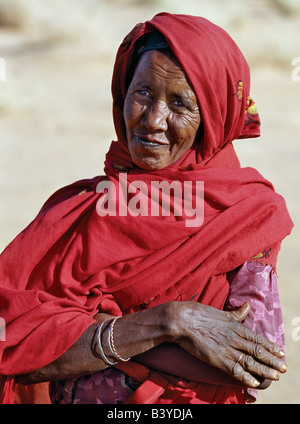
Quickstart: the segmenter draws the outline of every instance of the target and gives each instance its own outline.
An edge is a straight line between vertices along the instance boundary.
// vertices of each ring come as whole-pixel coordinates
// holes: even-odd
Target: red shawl
[[[139,25],[126,37],[117,54],[112,84],[114,121],[118,140],[113,142],[107,156],[104,176],[75,183],[58,191],[46,203],[37,217],[2,253],[0,273],[0,315],[6,322],[6,341],[0,341],[0,374],[9,376],[28,372],[50,363],[67,350],[94,321],[93,317],[98,310],[116,315],[120,315],[168,301],[193,299],[222,309],[228,293],[228,285],[225,274],[265,249],[277,244],[290,233],[292,226],[283,198],[274,192],[272,185],[253,169],[241,169],[231,144],[234,139],[259,136],[260,121],[253,101],[249,98],[250,80],[249,69],[241,52],[226,32],[203,18],[163,13],[156,16],[150,21]],[[140,36],[155,29],[163,33],[190,80],[198,99],[204,128],[203,140],[199,140],[198,147],[189,151],[182,160],[163,170],[146,172],[134,167],[127,149],[122,111],[126,90],[126,81],[132,65],[135,43]],[[128,184],[134,180],[144,181],[149,188],[151,181],[205,181],[204,223],[199,227],[187,227],[184,217],[170,216],[98,216],[97,205],[103,194],[97,192],[97,184],[106,178],[117,185],[119,170],[127,173]],[[207,390],[207,385],[198,384],[195,396],[200,403]],[[220,396],[220,402],[227,402],[224,390]],[[275,265],[277,250],[270,259]]]

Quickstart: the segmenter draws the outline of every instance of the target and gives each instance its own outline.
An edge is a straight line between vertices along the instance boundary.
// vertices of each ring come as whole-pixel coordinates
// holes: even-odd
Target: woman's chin
[[[145,171],[154,171],[159,170],[164,168],[165,166],[159,163],[151,161],[138,161],[140,162],[135,162],[135,165]]]
[[[168,161],[166,161],[153,157],[142,157],[144,158],[136,157],[132,157],[132,159],[134,163],[137,167],[147,171],[154,171],[159,170],[165,168],[168,164],[164,163]]]

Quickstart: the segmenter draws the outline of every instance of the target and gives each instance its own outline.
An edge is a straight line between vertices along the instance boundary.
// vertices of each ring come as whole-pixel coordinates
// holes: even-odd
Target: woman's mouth
[[[138,143],[139,144],[145,148],[160,148],[168,145],[165,143],[159,140],[152,139],[145,137],[136,136],[136,139]]]

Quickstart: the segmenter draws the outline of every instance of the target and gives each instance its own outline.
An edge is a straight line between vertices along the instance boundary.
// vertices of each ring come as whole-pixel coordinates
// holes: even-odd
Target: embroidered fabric
[[[250,304],[251,309],[243,324],[252,330],[265,336],[271,341],[276,343],[284,349],[285,342],[284,337],[284,330],[277,283],[277,276],[270,265],[264,265],[257,262],[246,262],[239,269],[229,273],[230,288],[229,295],[226,302],[225,310],[233,310],[240,306],[246,301]],[[134,390],[138,388],[140,383],[113,367],[101,371],[78,379],[59,381],[51,383],[50,388],[50,396],[52,403],[65,404],[121,404],[127,400]],[[258,390],[247,389],[244,394],[247,402],[255,402]]]

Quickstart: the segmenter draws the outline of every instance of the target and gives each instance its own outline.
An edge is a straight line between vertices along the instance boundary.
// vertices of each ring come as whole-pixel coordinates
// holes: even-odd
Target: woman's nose
[[[169,112],[168,108],[165,102],[159,101],[150,106],[146,111],[143,117],[142,122],[147,128],[151,132],[158,131],[156,130],[165,131],[168,129],[168,124],[167,119],[168,121]]]

